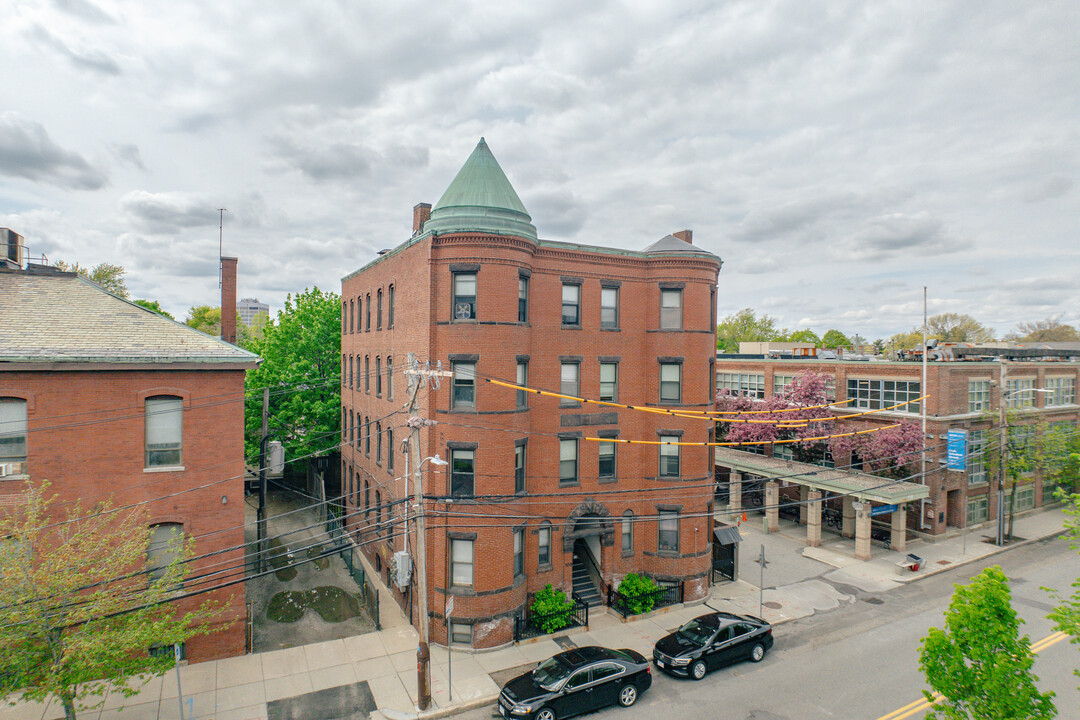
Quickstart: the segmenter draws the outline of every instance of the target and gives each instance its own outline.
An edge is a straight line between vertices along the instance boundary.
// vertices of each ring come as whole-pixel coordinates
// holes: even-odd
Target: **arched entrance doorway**
[[[596,501],[588,500],[577,507],[567,519],[563,535],[564,553],[572,553],[572,592],[591,606],[605,604],[610,571],[605,569],[603,548],[614,546],[614,524],[607,509]]]

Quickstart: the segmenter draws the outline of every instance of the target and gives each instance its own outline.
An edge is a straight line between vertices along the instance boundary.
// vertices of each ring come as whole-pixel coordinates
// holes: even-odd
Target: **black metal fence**
[[[562,611],[540,615],[528,615],[524,618],[515,616],[514,629],[514,637],[515,641],[539,636],[575,627],[587,627],[589,622],[589,607],[578,595],[572,595],[573,605],[569,608]]]
[[[359,598],[377,631],[381,629],[378,588],[368,580],[362,564],[356,560],[354,546],[338,515],[340,510],[333,506],[329,506],[329,511],[326,526],[327,532],[330,538],[328,549],[339,548],[340,554],[351,576],[361,592]]]
[[[662,586],[654,592],[635,596],[626,596],[615,590],[609,590],[608,605],[623,617],[640,614],[683,602],[683,588],[681,583],[668,586]]]

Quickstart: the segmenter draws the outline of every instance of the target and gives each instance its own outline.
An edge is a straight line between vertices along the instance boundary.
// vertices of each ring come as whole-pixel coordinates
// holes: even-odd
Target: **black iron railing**
[[[684,602],[682,583],[668,586],[662,586],[657,590],[650,593],[634,596],[624,595],[615,590],[609,590],[608,596],[609,600],[608,605],[623,617],[647,613],[660,608]]]
[[[588,604],[575,594],[571,594],[572,605],[565,610],[540,615],[534,614],[523,617],[515,617],[514,630],[514,637],[515,641],[553,633],[575,627],[587,627],[589,622],[589,611]]]

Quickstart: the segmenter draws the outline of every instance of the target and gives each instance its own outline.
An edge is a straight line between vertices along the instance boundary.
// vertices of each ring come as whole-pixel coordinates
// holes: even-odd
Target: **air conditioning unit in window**
[[[392,557],[391,566],[391,575],[395,584],[398,588],[403,589],[408,586],[411,580],[412,568],[412,559],[408,552],[404,551],[396,551]]]
[[[10,474],[14,474],[9,470],[10,464],[4,463],[0,463],[0,477],[5,477]]]

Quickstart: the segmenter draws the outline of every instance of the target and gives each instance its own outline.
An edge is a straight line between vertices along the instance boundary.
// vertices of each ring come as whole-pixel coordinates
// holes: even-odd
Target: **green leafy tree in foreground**
[[[180,587],[193,551],[193,540],[178,540],[162,554],[172,560],[148,575],[146,565],[152,537],[143,508],[112,513],[108,503],[95,507],[93,513],[76,503],[61,517],[74,522],[57,522],[49,507],[53,500],[44,498],[48,485],[39,488],[27,483],[26,505],[0,509],[0,646],[0,697],[18,694],[27,701],[45,701],[52,695],[61,701],[67,720],[75,720],[77,708],[90,709],[100,705],[109,689],[130,697],[139,691],[127,683],[137,675],[157,677],[173,666],[172,656],[153,656],[147,652],[150,647],[171,645],[208,632],[209,624],[219,618],[220,606],[210,600],[183,614],[169,601]]]
[[[270,397],[270,426],[273,437],[284,441],[290,458],[324,454],[334,449],[340,441],[340,400],[341,372],[340,297],[332,292],[323,292],[316,287],[286,299],[284,309],[264,325],[262,339],[252,338],[244,346],[264,359],[257,369],[248,371],[246,378],[248,393],[246,408],[246,452],[248,457],[257,457],[259,452],[262,410],[262,387],[279,388]],[[404,385],[399,374],[395,379],[395,387],[400,388],[404,399]],[[403,368],[403,357],[397,359],[396,369]],[[384,388],[389,389],[383,376]]]
[[[660,588],[652,579],[642,574],[630,573],[623,578],[616,591],[625,597],[628,612],[632,615],[642,614],[652,611],[656,599],[655,594]]]
[[[153,300],[135,299],[133,302],[138,305],[159,314],[169,318],[175,320],[174,316],[162,308],[158,300]]]
[[[125,299],[129,299],[129,292],[124,279],[126,272],[125,268],[121,266],[103,262],[91,268],[82,267],[78,262],[70,264],[60,260],[53,265],[58,269],[65,272],[73,272],[96,283],[111,293]]]
[[[540,628],[543,633],[552,633],[567,627],[570,623],[570,618],[573,608],[573,604],[563,591],[554,588],[552,584],[548,584],[535,594],[531,607],[531,611],[534,617],[538,618],[541,624]]]
[[[1020,620],[1012,606],[1008,580],[999,567],[993,566],[974,577],[969,585],[956,585],[953,598],[945,615],[945,628],[931,628],[922,642],[919,664],[929,686],[942,697],[923,691],[932,705],[927,720],[983,720],[1048,719],[1056,716],[1052,692],[1041,693],[1036,686],[1037,677],[1031,672],[1034,659],[1027,636],[1020,636]]]

